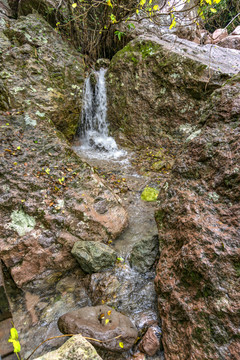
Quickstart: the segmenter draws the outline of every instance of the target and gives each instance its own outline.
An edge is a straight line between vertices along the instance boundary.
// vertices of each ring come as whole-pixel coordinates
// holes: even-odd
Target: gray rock
[[[238,50],[240,50],[240,35],[231,35],[221,40],[218,44],[218,46],[225,48],[233,49]]]
[[[108,68],[110,64],[110,60],[109,59],[101,58],[97,60],[95,64],[95,68],[97,71],[101,69],[99,68]]]
[[[137,337],[138,333],[136,329],[128,317],[116,311],[107,305],[101,306],[87,307],[64,314],[66,315],[61,316],[58,322],[58,326],[61,332],[65,334],[69,333],[74,334],[80,333],[84,336],[92,339],[88,339],[91,343],[105,349],[117,352],[121,352],[129,350],[133,345]],[[93,339],[99,340],[95,342]]]
[[[157,249],[159,248],[158,235],[154,235],[156,236],[150,236],[143,239],[137,242],[133,247],[130,257],[130,262],[131,266],[135,268],[140,272],[144,272],[150,269],[154,263],[156,259],[159,250]]]
[[[99,356],[94,348],[82,335],[79,334],[72,337],[68,340],[58,349],[54,351],[47,353],[42,356],[35,359],[36,360],[80,360],[78,359],[85,360],[99,360],[103,359]]]
[[[116,260],[116,255],[115,251],[108,246],[104,244],[99,242],[89,241],[79,241],[75,243],[73,248],[71,252],[72,254],[77,260],[83,270],[88,273],[98,272],[102,270],[113,266]]]

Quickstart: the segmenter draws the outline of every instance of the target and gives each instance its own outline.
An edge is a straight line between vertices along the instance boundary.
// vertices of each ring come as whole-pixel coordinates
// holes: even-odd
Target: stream
[[[111,245],[118,254],[118,262],[114,269],[100,273],[92,274],[90,286],[94,306],[103,303],[113,307],[130,318],[143,335],[149,325],[159,323],[157,304],[157,299],[154,287],[155,270],[158,254],[158,232],[154,217],[156,206],[154,202],[146,202],[141,200],[141,194],[146,186],[157,186],[150,178],[139,174],[130,161],[135,155],[129,151],[119,149],[114,139],[108,135],[107,110],[107,99],[105,83],[105,68],[99,71],[94,73],[97,81],[95,87],[91,84],[90,77],[86,78],[83,99],[83,110],[78,135],[74,145],[74,149],[84,161],[91,165],[96,172],[105,180],[116,194],[120,197],[129,217],[129,225],[124,231]],[[129,354],[113,355],[100,351],[100,355],[106,360],[129,358]],[[134,254],[136,250],[136,244],[141,244],[142,255],[134,263]],[[160,351],[153,357],[146,357],[150,359],[163,359],[163,355]]]
[[[114,139],[108,135],[107,110],[107,98],[104,78],[106,70],[102,69],[95,73],[96,79],[95,89],[91,84],[89,78],[86,79],[84,92],[83,111],[77,137],[73,145],[74,151],[80,156],[82,160],[87,162],[113,192],[120,197],[122,204],[127,211],[129,219],[128,226],[119,237],[109,244],[117,253],[117,262],[114,268],[103,272],[86,275],[79,267],[70,271],[61,278],[61,273],[50,276],[47,281],[47,286],[40,284],[45,284],[40,277],[25,286],[25,299],[23,296],[22,291],[16,287],[6,269],[4,268],[7,291],[11,299],[11,307],[14,311],[14,323],[20,335],[20,340],[25,360],[31,354],[32,350],[44,340],[61,334],[57,327],[57,322],[60,316],[67,312],[87,306],[106,304],[129,317],[138,330],[141,337],[152,324],[156,325],[161,333],[157,304],[157,298],[154,287],[155,269],[158,257],[158,232],[154,217],[156,202],[141,201],[141,194],[146,186],[159,188],[160,184],[154,177],[140,173],[134,163],[138,162],[138,154],[125,149],[119,149]],[[143,359],[142,355],[137,358],[138,350],[135,345],[131,351],[119,354],[98,349],[99,354],[104,360]],[[59,338],[43,344],[30,359],[33,359],[40,355],[59,347],[66,339]],[[145,359],[154,360],[164,360],[164,354],[160,350],[152,357],[146,355]],[[6,360],[15,360],[15,355],[9,355]],[[44,276],[48,276],[47,271]]]

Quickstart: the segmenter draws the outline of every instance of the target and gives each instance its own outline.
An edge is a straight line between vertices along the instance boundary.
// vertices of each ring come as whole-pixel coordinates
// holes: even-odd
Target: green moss
[[[137,59],[133,56],[131,59],[131,60],[136,66],[138,64],[139,60]]]
[[[154,55],[158,50],[159,52],[159,45],[150,41],[146,41],[148,42],[139,43],[139,50],[141,51],[143,59],[148,56]]]
[[[143,191],[141,195],[141,200],[146,201],[156,201],[158,196],[159,191],[157,189],[153,188],[147,186]]]

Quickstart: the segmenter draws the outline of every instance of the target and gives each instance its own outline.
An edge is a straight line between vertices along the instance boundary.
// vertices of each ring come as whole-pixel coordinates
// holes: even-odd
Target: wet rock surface
[[[132,249],[132,250],[129,261],[130,261],[130,265],[138,270],[138,271],[143,273],[147,271],[152,267],[156,260],[159,253],[159,246],[158,235],[156,235],[152,237],[150,236],[141,240],[137,240]]]
[[[104,244],[98,242],[90,241],[77,241],[74,246],[71,252],[78,262],[83,271],[88,273],[99,272],[105,269],[114,266],[115,261],[117,256],[114,250],[108,246]]]
[[[238,80],[233,77],[232,81],[213,93],[201,110],[202,114],[199,125],[201,130],[193,136],[182,149],[173,169],[172,177],[169,181],[167,189],[163,189],[159,196],[161,205],[156,213],[156,220],[158,225],[161,251],[160,260],[157,268],[156,287],[158,294],[159,309],[162,322],[164,351],[166,359],[239,359],[238,343],[239,331],[237,321],[239,286],[238,288],[239,268],[239,172],[239,123],[240,103],[239,92],[240,86]]]
[[[138,334],[137,330],[131,322],[129,318],[116,311],[110,307],[105,305],[99,305],[101,306],[83,308],[66,314],[60,317],[58,324],[60,331],[65,334],[71,333],[72,334],[76,334],[80,333],[84,336],[91,338],[90,342],[102,348],[112,351],[122,352],[128,350],[133,346]],[[99,341],[94,341],[95,338]]]
[[[94,347],[81,335],[74,335],[68,340],[58,349],[52,352],[45,354],[40,357],[34,359],[36,360],[91,360],[101,360],[101,358],[97,353]]]

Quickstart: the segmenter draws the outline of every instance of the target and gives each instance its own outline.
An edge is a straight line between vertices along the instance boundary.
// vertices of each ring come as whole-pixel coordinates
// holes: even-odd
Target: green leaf
[[[131,23],[127,25],[129,29],[135,29],[135,25]]]

